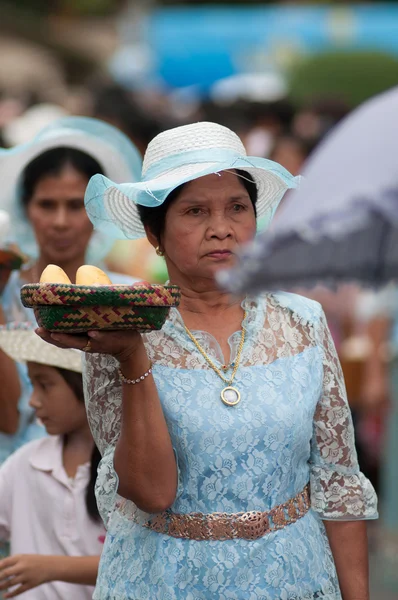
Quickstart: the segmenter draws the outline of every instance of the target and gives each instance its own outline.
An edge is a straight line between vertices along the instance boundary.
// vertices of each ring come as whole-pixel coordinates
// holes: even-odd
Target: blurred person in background
[[[299,175],[302,171],[303,165],[312,150],[312,145],[297,136],[287,134],[278,137],[275,141],[272,149],[269,155],[270,159],[281,164],[294,175]]]
[[[248,150],[249,154],[255,154],[270,158],[270,153],[278,138],[282,137],[290,132],[292,120],[294,115],[294,107],[287,99],[271,102],[247,102],[244,109],[250,120],[250,129],[243,141]]]
[[[107,122],[121,130],[133,142],[143,156],[149,142],[160,130],[160,123],[152,116],[148,107],[144,110],[134,96],[134,94],[115,84],[93,86],[91,90],[93,103],[92,112],[94,117],[103,121]]]
[[[384,582],[398,590],[398,518],[397,514],[398,498],[398,358],[398,289],[392,285],[379,292],[368,292],[363,295],[360,309],[364,319],[367,323],[366,333],[370,342],[370,350],[366,362],[362,393],[364,408],[372,419],[382,420],[384,427],[382,440],[379,444],[380,448],[375,447],[374,441],[368,435],[369,453],[381,452],[380,477],[380,497],[382,512],[379,550],[382,558],[382,567]]]
[[[24,283],[38,282],[41,273],[48,264],[55,264],[61,267],[73,282],[78,268],[86,262],[100,263],[114,242],[111,237],[95,233],[84,209],[84,192],[90,177],[100,172],[115,177],[120,181],[138,178],[141,164],[139,153],[130,141],[120,132],[106,123],[81,117],[66,117],[55,122],[40,132],[31,143],[0,152],[1,202],[9,211],[12,216],[12,239],[30,259],[21,270],[12,273],[1,298],[0,317],[2,322],[17,321],[34,321],[34,312],[24,308],[20,300],[20,288]],[[0,392],[0,464],[10,454],[27,441],[42,434],[42,428],[36,425],[27,402],[29,388],[26,377],[26,369],[20,368],[20,385],[15,385],[15,368],[11,367],[9,359],[0,350],[0,369],[2,384]],[[125,282],[128,277],[115,274],[111,275],[113,282]]]
[[[27,282],[38,282],[41,273],[47,265],[52,263],[61,267],[73,282],[78,268],[86,262],[101,262],[114,241],[109,237],[95,233],[84,209],[84,192],[90,177],[95,174],[102,173],[114,176],[120,181],[139,178],[141,163],[139,153],[130,141],[119,131],[107,124],[96,120],[79,117],[66,117],[56,121],[40,132],[30,143],[0,152],[1,205],[7,208],[12,216],[12,239],[30,259],[21,270],[12,273],[0,299],[0,322],[25,321],[35,322],[33,311],[22,306],[20,298],[20,287]],[[45,434],[44,428],[36,422],[34,413],[28,402],[31,389],[25,365],[15,364],[0,348],[0,464],[22,445]],[[112,273],[113,282],[128,282],[134,279]],[[6,555],[9,547],[0,540],[0,555]]]
[[[138,178],[141,164],[139,153],[130,141],[120,132],[109,125],[96,120],[77,117],[67,117],[54,122],[38,134],[31,143],[0,152],[1,205],[7,208],[12,216],[12,239],[29,258],[21,271],[13,271],[0,299],[0,322],[21,321],[35,322],[33,311],[23,307],[20,298],[20,287],[26,283],[39,281],[40,274],[49,263],[58,264],[74,282],[77,268],[86,262],[100,263],[114,242],[111,238],[95,233],[84,209],[84,192],[90,177],[97,173],[104,173],[115,177],[120,181]],[[25,365],[15,364],[0,348],[0,376],[2,383],[0,391],[0,464],[22,445],[45,434],[44,428],[36,422],[34,413],[28,402],[31,389]],[[114,282],[126,282],[130,278],[113,273],[111,277]],[[0,541],[0,555],[7,555],[8,545]]]
[[[30,405],[48,433],[48,437],[33,441],[18,450],[0,466],[0,535],[10,541],[11,556],[0,561],[0,592],[4,591],[4,599],[22,595],[25,600],[52,600],[59,599],[88,600],[92,598],[105,531],[96,503],[94,489],[100,455],[94,443],[87,420],[84,403],[81,352],[53,349],[35,334],[32,323],[11,323],[0,328],[0,344],[11,359],[26,363],[33,388],[30,398]]]
[[[349,106],[337,98],[335,99],[318,99],[298,107],[292,119],[291,126],[291,130],[292,134],[314,145],[320,142],[325,135],[341,120],[350,112]]]

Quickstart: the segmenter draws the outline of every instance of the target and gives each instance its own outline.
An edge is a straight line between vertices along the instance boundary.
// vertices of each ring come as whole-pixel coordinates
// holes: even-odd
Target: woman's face
[[[92,233],[92,225],[84,208],[84,195],[88,182],[88,178],[70,166],[66,166],[59,175],[48,175],[39,180],[27,207],[27,216],[34,230],[35,236],[42,256],[50,263],[61,265],[83,258]]]
[[[212,174],[187,183],[166,213],[165,229],[161,245],[164,250],[170,278],[174,282],[181,281],[181,277],[196,281],[200,279],[213,281],[217,270],[233,266],[236,260],[236,253],[241,245],[253,239],[256,231],[256,221],[254,209],[248,193],[238,176],[231,172],[223,172],[219,174]]]
[[[35,410],[37,418],[42,422],[48,434],[53,435],[66,435],[87,427],[87,421],[84,403],[80,401],[57,369],[53,367],[37,363],[29,362],[28,367],[29,377],[32,383],[33,389],[29,404]]]

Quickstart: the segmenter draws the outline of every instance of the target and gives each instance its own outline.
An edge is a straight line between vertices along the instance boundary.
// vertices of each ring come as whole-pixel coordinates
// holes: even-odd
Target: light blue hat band
[[[245,157],[229,149],[222,149],[216,148],[214,149],[206,149],[186,151],[172,155],[162,159],[149,167],[143,176],[142,181],[149,181],[172,170],[188,164],[195,164],[221,162],[219,163],[229,162],[233,163],[235,161]]]
[[[143,174],[141,185],[137,185],[137,188],[145,189],[145,183],[157,178],[183,166],[191,164],[199,164],[219,163],[220,170],[233,169],[244,169],[246,164],[248,168],[261,168],[273,172],[286,183],[290,183],[292,179],[291,174],[280,165],[268,159],[257,157],[250,157],[227,148],[224,149],[220,148],[185,151],[177,154],[171,155],[157,162],[149,167]]]

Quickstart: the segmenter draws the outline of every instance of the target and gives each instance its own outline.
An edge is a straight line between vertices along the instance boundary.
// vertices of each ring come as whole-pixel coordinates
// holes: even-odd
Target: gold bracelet
[[[118,369],[118,373],[122,383],[130,385],[134,385],[140,383],[140,382],[145,380],[152,372],[152,364],[151,362],[149,370],[146,372],[138,378],[136,379],[129,379],[124,376],[120,368]]]

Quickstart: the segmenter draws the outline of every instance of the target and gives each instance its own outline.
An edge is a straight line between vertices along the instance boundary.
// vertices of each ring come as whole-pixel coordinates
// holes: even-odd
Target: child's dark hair
[[[167,211],[178,196],[186,184],[182,184],[171,192],[163,203],[156,207],[148,207],[143,205],[137,204],[137,207],[142,224],[149,229],[156,238],[159,244],[161,241],[161,237],[164,232]],[[257,190],[257,186],[253,178],[249,172],[236,169],[235,171],[250,197],[256,217]]]
[[[90,479],[86,491],[86,507],[89,515],[93,521],[100,521],[100,517],[94,492],[98,466],[101,459],[101,455],[95,443],[92,453],[90,467]],[[84,403],[83,383],[81,373],[75,372],[57,367],[57,370],[74,393],[77,399],[83,403]]]
[[[74,148],[66,147],[57,147],[44,152],[31,161],[25,168],[22,174],[21,181],[21,202],[26,209],[38,183],[43,177],[60,175],[65,167],[70,166],[80,173],[84,175],[89,179],[97,173],[104,174],[103,168],[95,159],[85,152]]]

